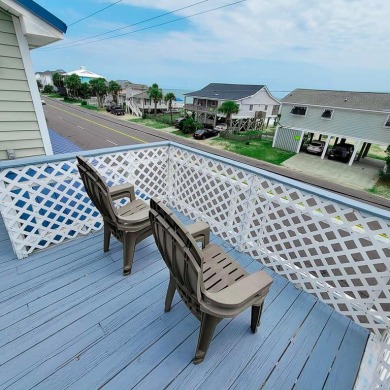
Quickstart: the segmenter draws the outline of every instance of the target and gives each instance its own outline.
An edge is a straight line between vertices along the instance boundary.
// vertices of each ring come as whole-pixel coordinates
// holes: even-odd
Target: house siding
[[[280,127],[277,132],[277,136],[275,138],[273,147],[289,151],[296,153],[300,143],[301,139],[302,132],[298,130]]]
[[[389,113],[379,113],[339,109],[335,108],[333,114],[332,119],[328,120],[321,118],[322,113],[326,107],[315,107],[307,106],[306,117],[294,116],[289,113],[294,105],[283,103],[282,107],[280,124],[285,127],[289,127],[308,130],[307,131],[332,135],[347,138],[355,138],[373,143],[382,144],[390,144],[390,128],[384,128],[384,124]]]
[[[6,149],[15,149],[16,158],[40,155],[45,155],[45,151],[31,94],[12,18],[6,13],[0,10],[0,159],[8,159]]]
[[[276,117],[276,115],[273,115],[273,107],[276,105],[281,105],[278,101],[272,98],[264,88],[251,97],[240,100],[240,111],[239,115],[243,116],[254,117],[256,111],[266,111],[266,117]],[[251,104],[253,106],[253,110],[249,110]],[[267,109],[264,107],[267,106]]]

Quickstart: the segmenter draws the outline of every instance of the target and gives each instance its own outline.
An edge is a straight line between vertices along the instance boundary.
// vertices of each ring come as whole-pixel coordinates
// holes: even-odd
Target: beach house
[[[250,123],[254,123],[254,119],[261,119],[266,126],[273,123],[279,112],[280,102],[274,98],[265,85],[226,84],[218,83],[211,83],[200,90],[185,94],[185,100],[184,107],[187,112],[189,111],[194,114],[196,120],[201,123],[215,126],[220,121],[224,121],[224,114],[218,112],[218,109],[224,101],[230,100],[236,102],[239,107],[239,113],[232,116],[233,122],[246,119],[252,119]]]
[[[367,155],[371,145],[376,144],[386,146],[390,144],[390,93],[361,92],[306,89],[296,89],[281,99],[282,105],[280,122],[274,138],[274,147],[299,153],[305,136],[312,140],[314,134],[325,140],[325,146],[321,158],[325,157],[329,145],[331,141],[337,144],[347,141],[354,146],[354,151],[349,160],[349,166],[357,159],[363,158]]]

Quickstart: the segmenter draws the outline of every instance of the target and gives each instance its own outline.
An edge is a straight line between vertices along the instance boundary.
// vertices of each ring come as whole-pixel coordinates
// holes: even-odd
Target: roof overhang
[[[22,32],[26,38],[30,49],[38,48],[63,39],[67,28],[66,24],[33,1],[31,0],[0,0],[0,8],[4,9],[12,15],[18,17],[20,21]]]

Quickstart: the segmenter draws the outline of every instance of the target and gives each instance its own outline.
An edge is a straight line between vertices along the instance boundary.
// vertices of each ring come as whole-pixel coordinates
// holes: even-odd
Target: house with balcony
[[[200,90],[185,94],[185,98],[184,107],[186,111],[190,111],[198,122],[214,126],[218,123],[224,120],[224,114],[218,112],[218,109],[224,101],[230,100],[236,102],[239,106],[239,112],[232,117],[234,123],[244,119],[250,127],[255,126],[257,119],[261,120],[266,126],[274,122],[279,112],[280,102],[274,98],[265,85],[224,84],[220,83],[211,83]]]
[[[45,118],[30,55],[30,50],[44,46],[62,39],[67,28],[63,22],[33,1],[1,0],[0,5],[0,160],[53,154]]]
[[[341,144],[347,140],[354,145],[354,152],[349,159],[349,166],[356,160],[366,157],[371,145],[376,144],[386,146],[390,144],[390,93],[361,92],[307,89],[297,89],[281,99],[282,105],[280,122],[274,138],[274,147],[298,153],[301,149],[302,143],[306,135],[312,140],[314,134],[327,140],[321,158],[325,157],[329,144],[333,140],[335,144]]]
[[[200,366],[191,364],[199,330],[199,322],[191,315],[178,295],[174,297],[171,311],[164,314],[164,298],[170,275],[151,236],[136,246],[132,275],[122,276],[122,245],[113,241],[108,252],[103,252],[102,219],[84,190],[76,165],[76,153],[21,160],[0,162],[0,384],[2,388],[156,388],[190,388],[351,389],[388,388],[390,383],[390,286],[390,211],[373,204],[367,204],[291,179],[176,143],[155,143],[76,152],[91,162],[110,186],[128,183],[135,184],[137,197],[146,200],[158,197],[186,224],[196,221],[208,222],[212,230],[211,243],[220,245],[250,273],[263,268],[274,280],[265,301],[260,326],[255,335],[250,330],[248,313],[220,322],[205,360]]]

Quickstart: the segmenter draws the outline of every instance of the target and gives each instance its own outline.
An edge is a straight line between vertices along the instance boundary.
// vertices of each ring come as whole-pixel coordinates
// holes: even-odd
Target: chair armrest
[[[131,201],[135,200],[135,196],[134,187],[132,184],[126,183],[124,184],[118,185],[110,187],[109,188],[110,193],[112,200],[116,200],[127,197]]]
[[[246,303],[256,296],[264,296],[269,292],[269,288],[273,281],[271,277],[264,271],[260,271],[241,279],[232,285],[216,293],[212,293],[205,291],[203,293],[207,301],[217,306],[232,309],[236,308]]]
[[[201,241],[204,249],[209,243],[210,241],[210,228],[208,224],[204,222],[200,221],[186,226],[186,228],[196,241]]]

